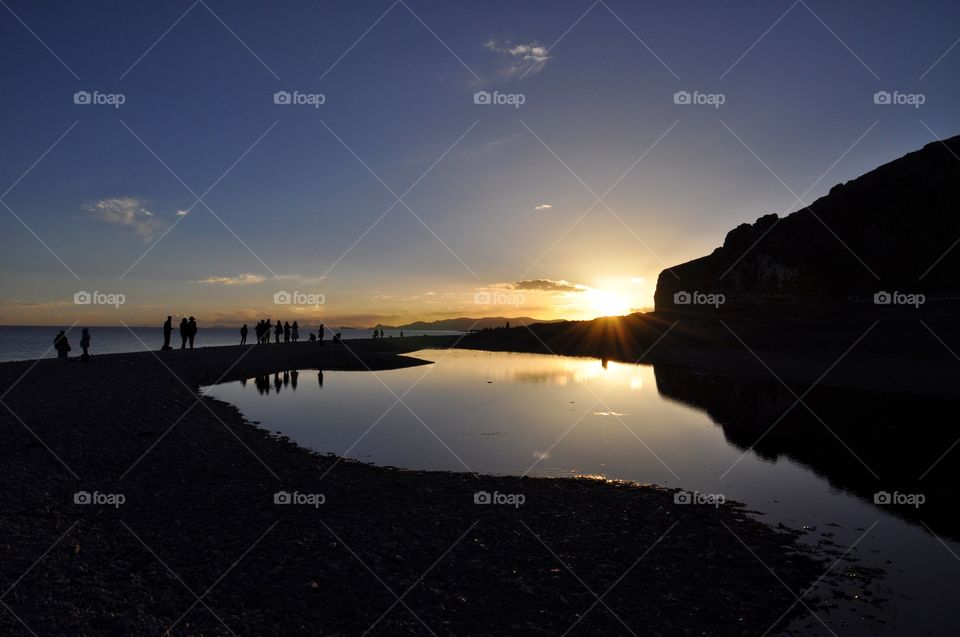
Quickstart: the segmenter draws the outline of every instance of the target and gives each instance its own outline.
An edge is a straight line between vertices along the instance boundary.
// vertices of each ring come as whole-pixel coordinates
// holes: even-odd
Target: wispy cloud
[[[184,216],[188,214],[190,210],[183,209],[179,209],[181,210],[177,210],[176,215],[179,216]]]
[[[154,213],[145,207],[146,201],[133,197],[114,197],[112,198],[105,198],[91,204],[85,205],[84,209],[91,213],[98,219],[105,222],[130,228],[147,244],[157,235],[166,225],[156,218]]]
[[[483,44],[485,48],[497,54],[500,62],[500,66],[497,71],[497,75],[503,79],[510,79],[533,76],[543,70],[550,58],[546,47],[534,42],[516,44],[508,42],[502,42],[492,39]]]
[[[543,203],[535,206],[534,209],[536,211],[542,211],[549,210],[553,208],[552,204]]]
[[[211,276],[196,282],[201,283],[214,284],[231,286],[232,285],[247,285],[261,283],[267,279],[263,276],[249,273],[246,273],[235,276]]]
[[[519,134],[512,134],[508,136],[491,140],[474,147],[461,149],[457,152],[457,156],[463,158],[472,157],[494,152],[498,150],[519,137]]]
[[[501,287],[514,290],[552,292],[584,292],[588,290],[588,286],[573,283],[563,280],[539,279],[530,279],[510,283],[500,284],[496,287]]]

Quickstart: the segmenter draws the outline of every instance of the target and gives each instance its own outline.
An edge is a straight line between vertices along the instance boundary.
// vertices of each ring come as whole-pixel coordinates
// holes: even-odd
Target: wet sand
[[[771,528],[738,506],[675,504],[674,493],[657,487],[586,480],[475,476],[468,473],[416,472],[368,465],[308,451],[245,420],[233,406],[197,395],[199,386],[291,369],[376,370],[424,364],[401,353],[452,344],[456,338],[423,337],[319,346],[309,343],[99,356],[89,362],[49,360],[0,364],[0,455],[5,479],[0,484],[0,580],[12,588],[0,596],[0,634],[109,635],[118,634],[239,635],[352,634],[520,635],[569,634],[759,635],[775,624],[807,611],[794,598],[821,576],[833,560],[802,547],[791,530]],[[834,604],[829,583],[857,568],[848,560],[803,601],[815,610]],[[474,503],[480,490],[513,502],[523,495],[523,505]],[[101,503],[77,504],[74,495],[82,490]],[[303,503],[277,504],[277,492],[286,492]],[[357,436],[373,423],[357,423]]]

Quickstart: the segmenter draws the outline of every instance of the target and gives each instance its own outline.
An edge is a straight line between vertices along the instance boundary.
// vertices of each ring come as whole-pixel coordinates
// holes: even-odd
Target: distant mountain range
[[[704,310],[689,296],[698,291],[708,307],[711,299],[705,295],[724,294],[727,306],[717,309],[735,312],[794,307],[801,311],[818,304],[825,308],[842,303],[873,300],[873,295],[881,291],[925,294],[928,299],[958,296],[960,287],[960,135],[946,140],[932,143],[846,183],[834,186],[827,195],[784,218],[772,213],[729,231],[722,245],[711,254],[664,270],[659,276],[655,296],[656,311]]]
[[[433,321],[419,321],[398,326],[378,325],[374,327],[390,330],[427,330],[464,331],[472,329],[477,329],[503,327],[508,323],[512,326],[532,325],[538,323],[550,323],[559,322],[559,320],[545,320],[528,317],[494,317],[472,318],[463,317],[459,318],[445,319]]]

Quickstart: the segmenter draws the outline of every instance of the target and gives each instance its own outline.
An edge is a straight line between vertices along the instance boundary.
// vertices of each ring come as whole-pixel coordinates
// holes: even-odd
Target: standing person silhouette
[[[89,360],[90,356],[88,351],[90,346],[90,336],[88,328],[83,328],[81,337],[80,342],[80,346],[82,350],[81,360],[85,362]]]
[[[163,336],[164,340],[162,348],[162,351],[168,350],[172,349],[170,345],[170,340],[172,332],[172,317],[168,315],[165,322],[163,324]]]
[[[324,346],[325,327],[324,324],[321,324],[318,331],[318,337],[319,343],[321,347]]]
[[[246,344],[247,335],[248,333],[248,329],[246,324],[243,324],[243,325],[240,330],[241,337],[241,341],[240,345],[243,346]]]
[[[298,322],[296,319],[291,326],[291,339],[294,343],[299,341],[299,327]]]
[[[181,339],[181,350],[185,349],[189,333],[189,327],[188,323],[187,318],[183,317],[179,325],[179,331]]]
[[[197,323],[195,317],[191,316],[188,323],[188,337],[190,350],[194,348],[194,340],[197,334],[198,330]]]
[[[283,330],[284,340],[285,343],[289,343],[291,336],[291,327],[289,322],[284,322]]]
[[[59,359],[67,359],[70,348],[68,340],[65,333],[62,329],[55,337],[53,342]]]
[[[281,342],[281,337],[283,334],[283,326],[279,320],[278,320],[275,326],[275,343],[278,344]]]

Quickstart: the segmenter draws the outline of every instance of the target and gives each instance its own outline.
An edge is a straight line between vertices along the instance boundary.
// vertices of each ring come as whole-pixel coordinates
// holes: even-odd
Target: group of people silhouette
[[[256,343],[261,344],[266,344],[270,343],[271,335],[274,335],[275,343],[286,342],[284,343],[297,342],[300,340],[298,320],[295,320],[292,325],[288,322],[282,322],[278,321],[273,325],[270,318],[264,320],[260,320],[255,326]],[[248,328],[245,323],[240,329],[241,341],[240,345],[246,345],[248,332]],[[323,324],[320,327],[320,339],[322,344],[323,334]],[[315,340],[314,336],[310,334],[310,341]]]
[[[267,344],[271,342],[271,335],[274,343],[300,342],[300,328],[298,320],[294,320],[292,324],[287,321],[274,323],[269,318],[258,321],[254,328],[257,344]],[[198,323],[194,316],[182,318],[179,324],[179,332],[181,340],[181,349],[193,349],[198,332]],[[53,347],[59,359],[67,359],[72,348],[65,330],[60,330],[53,339]],[[168,315],[162,327],[163,339],[162,351],[172,350],[171,341],[173,333],[173,318]],[[88,328],[83,328],[80,339],[81,355],[80,360],[88,362],[91,339]],[[325,325],[321,324],[316,335],[308,331],[308,341],[319,342],[320,346],[324,346]],[[240,346],[246,346],[249,329],[246,323],[240,329]],[[377,328],[373,332],[373,339],[383,339],[385,335],[383,329]],[[342,340],[339,332],[333,335],[332,341],[337,344]],[[401,330],[400,337],[404,336]]]
[[[68,354],[72,349],[67,335],[64,330],[60,330],[58,334],[54,337],[53,346],[57,353],[57,357],[61,359],[68,359]],[[82,352],[80,360],[85,362],[89,360],[90,336],[88,328],[83,328],[81,334],[80,345]]]
[[[186,349],[188,344],[190,349],[194,349],[194,342],[198,332],[197,320],[192,315],[188,318],[182,318],[179,327],[179,331],[181,339],[181,349]],[[172,317],[168,315],[163,325],[163,332],[164,342],[161,350],[171,350],[170,341],[173,329],[172,324]]]

